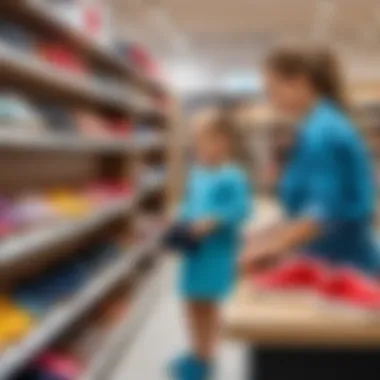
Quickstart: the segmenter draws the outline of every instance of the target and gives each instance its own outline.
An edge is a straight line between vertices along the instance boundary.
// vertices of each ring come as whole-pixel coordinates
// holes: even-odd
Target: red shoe
[[[380,287],[378,282],[350,268],[345,268],[340,270],[339,270],[328,280],[324,283],[320,284],[318,291],[325,299],[339,303],[353,306],[357,308],[371,310],[380,310]]]
[[[311,258],[300,258],[284,264],[272,270],[270,270],[259,276],[255,276],[253,281],[256,287],[269,290],[280,289],[284,290],[309,289],[317,287],[319,284],[324,282],[328,273],[327,267],[319,261]]]

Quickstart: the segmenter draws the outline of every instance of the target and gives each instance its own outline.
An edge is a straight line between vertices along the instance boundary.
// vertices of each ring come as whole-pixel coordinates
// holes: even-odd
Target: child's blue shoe
[[[191,363],[194,357],[190,354],[184,354],[180,356],[179,356],[171,361],[169,364],[168,371],[170,378],[174,380],[179,380],[183,378],[183,374],[187,371],[190,366],[191,368]]]
[[[183,355],[172,362],[170,366],[170,375],[173,380],[209,380],[212,372],[212,367],[211,363],[205,362],[196,358],[191,355]]]

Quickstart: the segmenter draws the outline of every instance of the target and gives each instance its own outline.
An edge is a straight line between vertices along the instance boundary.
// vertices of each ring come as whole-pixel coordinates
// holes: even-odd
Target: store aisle
[[[173,292],[173,276],[175,269],[174,265],[169,265],[164,275],[163,288],[162,296],[152,314],[146,323],[144,328],[139,332],[137,339],[129,350],[125,353],[124,357],[112,380],[135,380],[139,379],[154,380],[168,380],[165,370],[165,365],[170,358],[177,352],[185,349],[185,338],[181,324],[179,304]],[[223,342],[219,355],[216,380],[240,380],[244,379],[244,350],[242,346],[229,342]]]

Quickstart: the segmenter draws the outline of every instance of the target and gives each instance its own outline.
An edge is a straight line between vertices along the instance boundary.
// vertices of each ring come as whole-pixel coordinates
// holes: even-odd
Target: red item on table
[[[311,258],[303,257],[282,264],[273,269],[267,271],[260,275],[254,275],[253,282],[256,287],[260,289],[271,290],[282,289],[286,290],[293,289],[291,290],[300,289],[311,289],[316,287],[325,281],[329,271],[326,265],[320,261]]]
[[[372,310],[380,309],[380,285],[378,281],[350,268],[343,268],[334,272],[334,274],[317,288],[319,294],[323,296],[325,299],[342,303],[360,308]]]

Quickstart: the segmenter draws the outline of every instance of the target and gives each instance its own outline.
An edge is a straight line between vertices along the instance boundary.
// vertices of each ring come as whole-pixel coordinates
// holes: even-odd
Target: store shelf
[[[112,331],[107,341],[96,356],[91,360],[88,368],[79,380],[103,380],[110,377],[110,375],[114,369],[116,363],[122,354],[125,354],[126,347],[130,346],[134,338],[138,333],[145,320],[150,314],[151,311],[158,299],[160,292],[159,281],[162,275],[162,272],[159,268],[157,273],[150,274],[148,278],[143,280],[144,282],[133,296],[132,304],[127,306],[125,312],[125,317],[121,323]]]
[[[72,220],[63,222],[46,227],[40,228],[35,231],[28,232],[20,235],[18,234],[6,239],[0,243],[0,266],[5,266],[16,262],[20,260],[24,260],[40,251],[49,247],[82,235],[96,228],[101,226],[120,215],[122,215],[131,209],[137,201],[136,196],[128,200],[119,200],[112,203],[99,210],[92,213],[87,217],[76,220]]]
[[[15,149],[27,149],[53,151],[66,151],[95,152],[95,153],[112,152],[126,153],[133,149],[133,143],[128,136],[122,139],[108,138],[97,139],[86,138],[74,135],[70,136],[66,135],[42,133],[37,133],[33,134],[29,133],[4,133],[0,130],[0,148]],[[2,126],[1,130],[11,130],[13,126]]]
[[[139,151],[148,151],[157,150],[165,148],[166,144],[165,143],[165,139],[162,137],[156,137],[158,138],[147,139],[143,141],[139,139],[135,140],[134,145],[135,149]]]
[[[143,186],[145,190],[145,194],[148,195],[153,193],[164,189],[166,183],[165,178],[156,178],[154,179],[144,180]]]
[[[0,76],[5,82],[19,86],[21,82],[27,92],[29,87],[33,87],[33,91],[43,92],[54,97],[58,97],[67,102],[75,102],[76,104],[89,105],[113,110],[123,113],[139,115],[152,115],[162,116],[160,112],[144,97],[135,93],[132,89],[124,90],[126,86],[106,85],[101,82],[98,83],[90,78],[80,76],[66,71],[57,69],[44,62],[32,57],[28,54],[13,49],[4,44],[0,44]]]
[[[27,337],[20,343],[6,351],[0,358],[0,379],[7,380],[24,366],[34,357],[58,337],[75,322],[80,319],[83,315],[105,297],[112,288],[129,273],[133,270],[137,262],[147,253],[157,246],[160,236],[159,234],[150,241],[123,255],[94,277],[88,284],[69,300],[53,309]]]
[[[165,94],[165,90],[163,85],[152,79],[145,77],[134,68],[113,54],[104,47],[100,46],[97,42],[92,40],[79,31],[67,25],[54,15],[47,6],[31,0],[3,0],[0,9],[6,15],[14,18],[26,24],[62,41],[73,49],[86,55],[90,60],[124,76],[145,90],[159,94]]]

